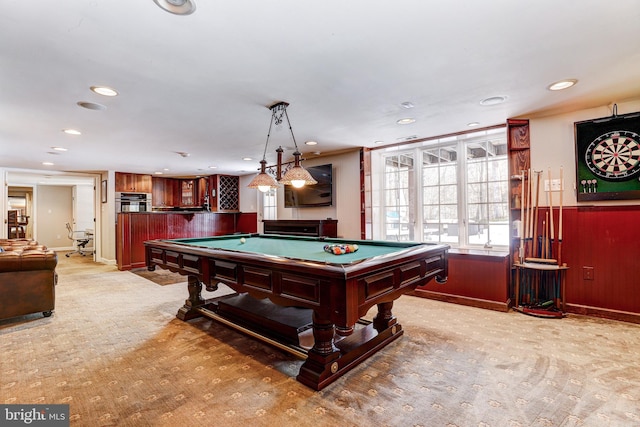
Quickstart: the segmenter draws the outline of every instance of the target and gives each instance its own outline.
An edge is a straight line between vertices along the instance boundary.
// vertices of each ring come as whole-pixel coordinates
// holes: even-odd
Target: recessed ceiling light
[[[109,87],[103,86],[91,86],[90,88],[93,92],[103,96],[114,97],[118,95],[117,91]]]
[[[401,141],[408,141],[412,140],[417,139],[417,135],[411,135],[409,136],[408,136],[396,138],[396,140]]]
[[[79,106],[87,109],[100,111],[108,109],[107,108],[107,107],[101,104],[83,101],[77,102],[77,106],[78,104]]]
[[[575,85],[578,81],[577,79],[565,79],[567,80],[563,80],[553,83],[548,86],[548,90],[555,91],[566,89],[571,87]]]
[[[51,162],[42,162],[42,165],[48,166],[52,166],[55,164]]]
[[[51,148],[56,151],[60,151],[62,152],[67,151],[67,149],[63,147],[54,147],[56,146],[52,147]]]
[[[188,15],[194,12],[196,8],[195,3],[191,0],[153,0],[157,5],[166,11],[174,14],[181,15]]]
[[[413,118],[404,118],[397,121],[397,124],[401,125],[405,125],[414,123],[416,120]]]
[[[161,175],[164,173],[161,171],[157,171],[153,173],[157,175]]]
[[[378,141],[374,141],[374,144],[382,144],[385,142],[381,140],[376,140]]]
[[[250,157],[244,157],[243,160],[246,161],[251,161],[254,160]]]
[[[490,106],[499,104],[505,102],[507,98],[506,96],[494,96],[481,100],[480,103],[481,105],[486,106]]]
[[[305,144],[308,145],[313,146],[311,145],[316,145],[319,144],[315,141],[306,141]]]
[[[475,127],[480,125],[480,123],[476,122],[471,122],[466,125],[469,127]]]
[[[414,104],[413,104],[410,102],[403,102],[401,105],[403,108],[408,109],[414,108]]]
[[[217,169],[217,166],[209,166],[209,169]]]
[[[81,132],[79,130],[73,129],[63,129],[63,132],[67,134],[74,135],[81,135]]]

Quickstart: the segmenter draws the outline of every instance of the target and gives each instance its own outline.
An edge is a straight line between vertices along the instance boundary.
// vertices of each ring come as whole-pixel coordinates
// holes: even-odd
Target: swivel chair
[[[75,254],[79,254],[86,257],[86,246],[91,240],[93,238],[84,231],[74,231],[70,223],[66,223],[66,227],[68,231],[68,238],[73,241],[76,250],[72,252],[64,254],[66,257],[70,257],[70,255]]]

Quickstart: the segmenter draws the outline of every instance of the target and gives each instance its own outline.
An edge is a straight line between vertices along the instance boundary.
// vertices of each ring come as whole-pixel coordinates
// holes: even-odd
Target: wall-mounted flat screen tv
[[[332,179],[332,164],[325,164],[325,165],[305,167],[318,183],[314,185],[306,185],[301,188],[295,188],[289,185],[284,186],[285,207],[290,208],[313,207],[319,207],[332,206],[333,199],[332,196],[333,192]]]

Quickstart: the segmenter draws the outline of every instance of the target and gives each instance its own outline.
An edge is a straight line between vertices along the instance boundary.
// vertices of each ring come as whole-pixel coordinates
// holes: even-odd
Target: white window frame
[[[453,247],[468,248],[490,247],[500,250],[508,250],[509,244],[508,156],[506,150],[507,136],[505,127],[498,127],[477,132],[432,139],[418,143],[409,143],[372,151],[372,238],[380,240],[404,240],[447,243]],[[423,199],[423,152],[430,149],[454,146],[458,154],[456,159],[457,217],[454,222],[440,217],[440,228],[433,237],[426,234]],[[493,188],[499,188],[499,195],[492,195],[497,201],[490,202],[488,170],[491,159],[487,156],[484,160],[486,166],[483,184],[486,186],[483,200],[475,203],[480,206],[485,205],[480,211],[488,212],[490,207],[504,214],[504,223],[482,218],[479,224],[471,224],[468,217],[469,205],[467,174],[467,149],[473,144],[481,143],[491,141],[486,147],[491,148],[495,142],[500,149],[495,159],[504,160],[504,171],[499,170],[499,178],[493,181]],[[409,192],[405,192],[411,200],[407,203],[400,203],[397,208],[390,207],[388,194],[393,188],[385,188],[386,159],[391,156],[404,156],[413,157],[413,168],[410,173]],[[457,228],[457,239],[448,239],[442,230],[443,223],[452,223],[451,227]],[[390,219],[389,212],[399,217],[398,222],[403,232],[389,233]],[[470,232],[475,233],[470,240]],[[492,238],[492,233],[498,240]]]

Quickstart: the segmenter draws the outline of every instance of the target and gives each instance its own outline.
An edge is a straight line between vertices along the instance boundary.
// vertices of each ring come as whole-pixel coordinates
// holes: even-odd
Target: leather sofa
[[[0,239],[0,287],[0,320],[40,312],[46,317],[50,316],[55,306],[55,286],[57,282],[57,274],[55,270],[57,263],[57,254],[32,240],[26,239]]]

